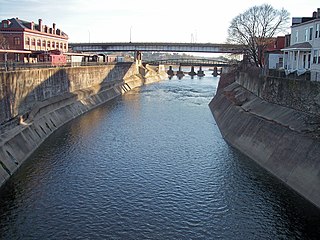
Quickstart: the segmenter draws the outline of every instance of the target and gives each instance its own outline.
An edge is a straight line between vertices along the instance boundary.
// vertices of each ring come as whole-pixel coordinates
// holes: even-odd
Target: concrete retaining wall
[[[1,121],[0,156],[0,186],[2,186],[40,144],[54,131],[69,121],[90,110],[136,87],[149,83],[159,81],[167,76],[166,73],[150,67],[139,67],[134,64],[117,64],[115,65],[58,69],[41,69],[28,71],[1,73],[2,84],[0,101],[2,105],[9,106],[5,109],[1,108],[0,117]]]
[[[259,97],[269,102],[296,109],[297,110],[306,112],[311,113],[316,115],[320,115],[320,82],[303,80],[299,80],[285,79],[273,77],[264,77],[262,76],[258,77],[254,74],[251,74],[247,72],[242,72],[237,75],[236,81],[241,85]]]
[[[237,81],[219,89],[216,95],[209,105],[214,117],[225,140],[255,161],[286,184],[317,206],[320,207],[320,154],[319,125],[311,122],[316,116],[306,111],[299,111],[295,109],[275,104],[258,97],[263,95],[270,91],[267,84],[261,84],[256,81],[247,82],[243,79]],[[221,77],[221,87],[225,79]],[[289,95],[283,87],[284,95]],[[226,81],[230,80],[230,76]]]
[[[11,120],[19,115],[23,115],[30,111],[37,103],[44,101],[53,97],[59,96],[66,93],[72,93],[76,91],[94,86],[98,86],[113,81],[125,79],[138,73],[136,67],[129,63],[114,64],[102,66],[77,67],[67,68],[55,68],[37,69],[7,72],[0,72],[0,125]]]

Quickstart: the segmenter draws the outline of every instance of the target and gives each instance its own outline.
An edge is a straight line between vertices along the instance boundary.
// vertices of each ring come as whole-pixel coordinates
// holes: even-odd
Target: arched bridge
[[[226,53],[243,54],[243,46],[239,45],[231,44],[202,43],[168,43],[134,42],[128,42],[110,43],[106,42],[104,43],[69,43],[69,47],[71,47],[73,51],[88,52],[103,52],[122,51],[120,52],[129,51],[133,51],[138,52],[142,51],[165,52],[192,52],[215,53]]]
[[[182,58],[178,59],[164,59],[148,61],[145,61],[143,62],[148,64],[155,65],[171,65],[190,66],[209,66],[224,67],[232,65],[229,63],[231,62],[220,60],[209,59],[197,58],[191,58],[189,59],[185,58]]]

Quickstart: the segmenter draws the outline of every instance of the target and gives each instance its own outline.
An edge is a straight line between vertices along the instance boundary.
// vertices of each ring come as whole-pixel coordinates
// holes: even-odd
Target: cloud
[[[134,27],[132,36],[135,41],[174,41],[189,42],[192,34],[197,33],[198,42],[224,42],[229,25],[233,17],[241,13],[252,6],[263,4],[266,0],[244,0],[240,1],[226,0],[218,2],[210,0],[198,0],[191,3],[178,0],[163,0],[159,1],[141,0],[116,0],[110,1],[92,0],[0,0],[0,17],[5,18],[18,17],[25,20],[31,21],[35,21],[39,18],[43,19],[44,24],[51,25],[54,21],[60,29],[66,32],[73,41],[87,41],[90,30],[91,40],[104,41],[123,41],[128,39],[130,26]],[[284,8],[291,12],[292,16],[308,16],[318,7],[318,0],[311,0],[301,5],[298,0],[285,1],[269,0],[269,3],[276,8]]]

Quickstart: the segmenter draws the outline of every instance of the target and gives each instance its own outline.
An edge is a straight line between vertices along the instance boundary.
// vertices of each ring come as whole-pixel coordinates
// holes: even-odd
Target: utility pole
[[[130,44],[131,42],[132,38],[131,40],[132,34],[132,26],[130,26]]]

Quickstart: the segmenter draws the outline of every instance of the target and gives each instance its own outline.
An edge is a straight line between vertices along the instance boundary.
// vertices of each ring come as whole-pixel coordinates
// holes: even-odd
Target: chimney
[[[320,8],[317,8],[317,18],[320,18]]]
[[[315,10],[312,15],[313,20],[314,19],[317,18],[317,14],[318,14]]]
[[[42,31],[42,19],[39,19],[38,22],[39,27],[38,25],[38,28],[40,29],[38,29],[41,33]]]
[[[52,34],[56,34],[56,25],[57,24],[53,23],[53,30]]]
[[[34,22],[32,22],[34,21],[30,22],[30,29],[33,30],[34,30]]]

